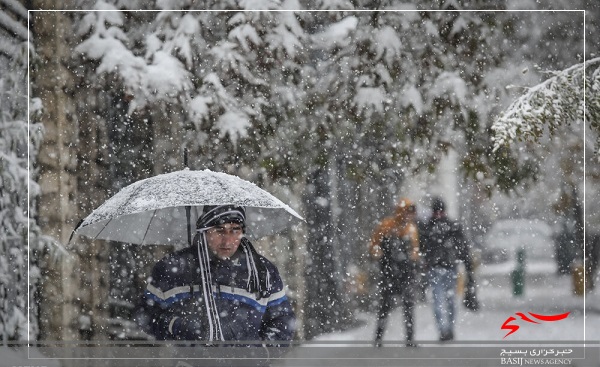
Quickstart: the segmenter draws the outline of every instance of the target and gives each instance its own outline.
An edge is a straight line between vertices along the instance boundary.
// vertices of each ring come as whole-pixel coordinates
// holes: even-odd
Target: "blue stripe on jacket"
[[[268,301],[267,306],[263,305],[256,300],[243,295],[222,291],[219,293],[213,292],[214,296],[234,301],[236,300],[251,306],[261,313],[265,312],[267,307],[272,307],[281,303],[287,300],[287,296],[285,295],[276,299]],[[201,294],[201,292],[194,291],[193,293],[188,291],[182,292],[174,295],[165,299],[164,299],[148,290],[145,291],[146,297],[156,302],[163,307],[168,307],[175,303]]]

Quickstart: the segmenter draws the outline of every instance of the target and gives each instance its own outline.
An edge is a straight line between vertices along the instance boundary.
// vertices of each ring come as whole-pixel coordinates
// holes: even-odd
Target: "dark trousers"
[[[398,295],[401,300],[403,309],[404,323],[406,334],[406,339],[407,343],[412,342],[414,333],[414,287],[413,282],[410,278],[400,282],[395,286],[387,283],[391,280],[389,279],[384,279],[380,284],[381,297],[377,314],[377,325],[375,339],[377,342],[381,341],[385,330],[387,321],[389,314],[393,307],[394,295]]]

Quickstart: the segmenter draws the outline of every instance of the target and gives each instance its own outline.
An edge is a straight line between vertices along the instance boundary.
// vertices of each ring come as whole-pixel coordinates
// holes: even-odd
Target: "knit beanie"
[[[197,229],[213,227],[227,223],[233,223],[240,224],[245,230],[245,221],[246,215],[244,207],[232,205],[208,205],[203,207],[203,212],[196,224]]]

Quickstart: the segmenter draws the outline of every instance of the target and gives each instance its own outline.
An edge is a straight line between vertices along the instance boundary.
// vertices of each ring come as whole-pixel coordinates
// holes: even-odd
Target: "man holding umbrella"
[[[295,330],[295,316],[286,295],[283,283],[276,266],[264,257],[258,254],[248,239],[244,237],[246,226],[246,211],[244,207],[233,205],[206,205],[196,224],[196,233],[191,246],[167,256],[155,265],[145,293],[136,312],[136,320],[143,329],[160,340],[243,341],[288,341],[293,338]]]

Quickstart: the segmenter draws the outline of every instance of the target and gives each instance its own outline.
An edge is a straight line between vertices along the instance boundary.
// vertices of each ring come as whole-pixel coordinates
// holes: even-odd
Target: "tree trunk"
[[[97,128],[103,125],[96,120],[93,113],[82,114],[78,106],[88,106],[89,91],[78,84],[73,72],[69,68],[72,53],[73,29],[71,15],[65,12],[39,11],[32,14],[31,24],[35,39],[35,49],[38,57],[32,70],[33,94],[42,100],[43,112],[44,140],[39,152],[39,182],[41,190],[39,205],[39,223],[43,232],[67,247],[67,255],[58,257],[48,253],[41,261],[42,280],[40,288],[40,302],[45,306],[40,309],[40,338],[46,340],[79,340],[91,338],[94,333],[96,338],[101,338],[107,306],[106,252],[93,243],[76,237],[72,244],[68,246],[69,237],[81,217],[103,199],[102,193],[88,177],[82,183],[81,172],[102,174],[102,156],[79,155],[79,144],[84,144],[86,152],[97,152],[102,140]],[[71,4],[67,2],[33,1],[32,8],[52,10],[69,8]],[[82,142],[81,137],[90,138]]]
[[[308,230],[307,243],[308,258],[305,270],[306,283],[311,286],[306,287],[306,295],[304,305],[304,330],[306,339],[311,339],[317,335],[335,330],[339,319],[341,305],[339,298],[338,280],[342,275],[336,273],[335,255],[332,243],[334,234],[332,225],[331,194],[329,183],[329,174],[326,168],[318,167],[308,176],[308,193],[305,197],[306,218]]]
[[[77,216],[77,209],[71,199],[77,196],[76,178],[73,174],[76,165],[74,148],[77,142],[77,125],[74,115],[74,105],[67,91],[73,90],[73,78],[71,73],[65,66],[65,61],[69,56],[70,50],[66,42],[71,25],[70,19],[62,12],[37,12],[32,14],[31,22],[35,35],[35,47],[40,61],[32,71],[34,94],[41,98],[44,108],[42,119],[45,130],[44,142],[40,148],[39,157],[40,173],[39,180],[41,191],[39,206],[39,222],[43,232],[55,238],[63,244],[67,242]],[[40,330],[41,338],[52,340],[77,339],[77,331],[74,327],[78,310],[75,304],[76,296],[76,283],[72,279],[78,275],[75,271],[77,264],[76,258],[70,257],[60,262],[48,255],[42,264],[42,274],[41,295],[45,306],[41,310],[41,321]],[[33,7],[37,9],[53,9],[55,5],[50,1],[34,1]]]

